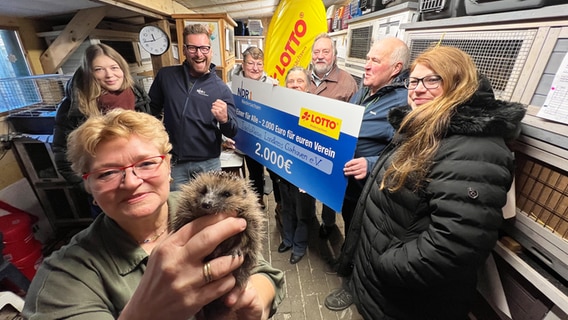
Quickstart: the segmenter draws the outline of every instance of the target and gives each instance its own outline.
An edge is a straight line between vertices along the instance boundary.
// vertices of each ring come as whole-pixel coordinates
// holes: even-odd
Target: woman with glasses
[[[244,262],[241,255],[220,257],[204,263],[204,259],[225,239],[246,229],[246,221],[237,217],[235,212],[222,213],[197,219],[170,235],[168,231],[169,221],[176,209],[176,193],[170,194],[170,152],[172,148],[162,122],[150,115],[124,110],[112,110],[104,116],[93,116],[68,136],[68,156],[74,171],[84,179],[85,188],[104,211],[90,226],[73,237],[68,245],[53,253],[44,261],[33,280],[26,298],[24,314],[27,319],[193,319],[205,305],[219,298],[237,313],[236,319],[267,319],[276,309],[282,298],[283,273],[261,260],[245,288],[235,287],[235,279],[231,273]]]
[[[282,241],[279,245],[277,251],[280,253],[291,251],[289,262],[292,264],[296,264],[303,258],[307,251],[309,238],[310,223],[315,220],[315,216],[316,202],[314,198],[285,179],[287,177],[282,177],[279,182],[279,186],[282,202],[281,218],[282,220]],[[285,79],[287,88],[304,92],[308,92],[310,84],[310,76],[308,71],[300,66],[295,66],[288,71]]]
[[[272,77],[268,76],[264,70],[264,53],[260,48],[252,46],[246,49],[242,54],[243,58],[242,64],[236,65],[233,71],[233,75],[237,75],[254,80],[272,84],[273,85],[278,85],[278,81]],[[264,210],[265,207],[264,198],[265,180],[265,169],[263,165],[247,155],[245,155],[245,161],[253,188],[257,191],[259,198],[259,202]],[[280,198],[277,183],[279,178],[276,174],[269,170],[268,169],[274,191],[275,202],[277,203],[276,210],[277,222],[280,209]],[[234,141],[228,138],[229,144],[234,145]],[[232,87],[232,83],[228,83],[228,87]]]
[[[118,52],[111,47],[104,44],[93,44],[86,49],[80,66],[66,85],[66,96],[58,106],[55,121],[53,141],[52,147],[55,161],[58,171],[69,183],[82,187],[82,179],[71,170],[71,165],[66,158],[66,142],[68,134],[85,121],[89,116],[101,114],[115,108],[127,109],[150,113],[150,100],[143,88],[135,83],[130,73],[128,63]],[[100,211],[99,207],[93,206],[91,215],[96,216]]]
[[[383,151],[364,188],[342,252],[339,274],[345,277],[344,288],[336,290],[327,297],[325,303],[338,311],[354,302],[364,319],[466,319],[476,292],[477,271],[484,263],[497,241],[499,229],[503,221],[502,211],[514,175],[514,157],[505,142],[518,136],[525,109],[521,104],[495,100],[488,80],[479,76],[471,56],[456,48],[438,46],[421,53],[411,65],[409,77],[406,81],[409,106],[396,108],[390,111],[388,119],[397,131],[391,144]]]
[[[270,83],[274,85],[278,85],[279,84],[277,80],[267,75],[264,69],[264,54],[262,50],[257,47],[251,46],[246,49],[242,54],[243,61],[242,64],[236,65],[233,71],[233,75],[238,75],[254,80]]]

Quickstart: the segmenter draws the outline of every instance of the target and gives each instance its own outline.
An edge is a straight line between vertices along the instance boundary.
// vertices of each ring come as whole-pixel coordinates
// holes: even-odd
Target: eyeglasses
[[[102,168],[98,170],[83,174],[82,178],[90,181],[92,189],[97,190],[116,188],[125,177],[126,175],[126,169],[131,168],[134,175],[141,179],[148,179],[156,177],[158,174],[158,169],[164,161],[166,155],[160,155],[143,159],[130,165],[122,167],[110,167]]]
[[[409,78],[404,80],[405,87],[410,90],[415,90],[418,86],[421,81],[423,85],[426,89],[434,89],[438,88],[442,80],[442,78],[438,75],[431,75],[422,78],[410,77]]]
[[[188,45],[184,44],[183,47],[188,50],[189,53],[196,53],[198,49],[202,52],[200,53],[206,54],[210,52],[211,46],[200,46]]]
[[[255,66],[259,68],[262,68],[264,64],[263,63],[262,61],[258,62],[252,61],[248,61],[244,63],[246,64],[246,65],[250,67],[254,67]]]

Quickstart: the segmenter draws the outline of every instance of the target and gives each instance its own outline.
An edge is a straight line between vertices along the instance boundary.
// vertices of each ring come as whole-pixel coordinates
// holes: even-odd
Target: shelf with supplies
[[[236,63],[242,63],[243,58],[242,53],[250,47],[257,47],[264,51],[265,36],[235,36],[235,51]]]
[[[391,36],[397,37],[404,41],[404,30],[401,29],[401,25],[416,22],[418,17],[417,2],[405,2],[391,7],[352,18],[347,21],[347,28],[329,33],[335,43],[337,51],[337,62],[338,66],[351,74],[359,84],[362,79],[366,57],[373,41],[384,37]]]
[[[22,172],[29,183],[45,213],[53,230],[58,233],[63,229],[77,227],[86,227],[92,222],[92,218],[86,194],[79,186],[70,185],[57,171],[50,145],[49,143],[28,137],[14,138],[11,142],[15,157]]]

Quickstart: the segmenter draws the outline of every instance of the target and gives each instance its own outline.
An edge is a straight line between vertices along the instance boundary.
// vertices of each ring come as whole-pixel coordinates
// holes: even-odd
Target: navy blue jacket
[[[369,96],[369,87],[364,87],[357,91],[350,101],[350,103],[365,106],[365,110],[362,121],[355,152],[354,158],[364,157],[367,161],[367,169],[369,174],[375,164],[382,150],[391,140],[395,131],[387,119],[388,113],[392,108],[402,106],[407,104],[408,91],[405,87],[403,81],[409,75],[408,70],[404,70],[389,84],[381,88],[375,93]]]
[[[190,77],[190,66],[186,60],[182,65],[171,66],[162,68],[156,76],[149,91],[151,112],[155,116],[159,118],[163,115],[163,121],[173,147],[172,153],[175,161],[202,161],[219,157],[221,151],[222,135],[229,137],[234,137],[238,129],[234,102],[232,93],[228,87],[215,73],[215,65],[211,64],[210,72],[198,78]],[[211,111],[212,104],[217,98],[227,102],[228,121],[222,125],[216,120]]]

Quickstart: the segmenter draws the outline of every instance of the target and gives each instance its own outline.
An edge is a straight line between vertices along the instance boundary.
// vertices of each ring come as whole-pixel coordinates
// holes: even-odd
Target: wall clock
[[[170,45],[170,40],[168,36],[165,31],[158,27],[149,25],[151,26],[145,26],[140,30],[139,37],[140,44],[144,50],[153,55],[160,55],[166,52]]]

